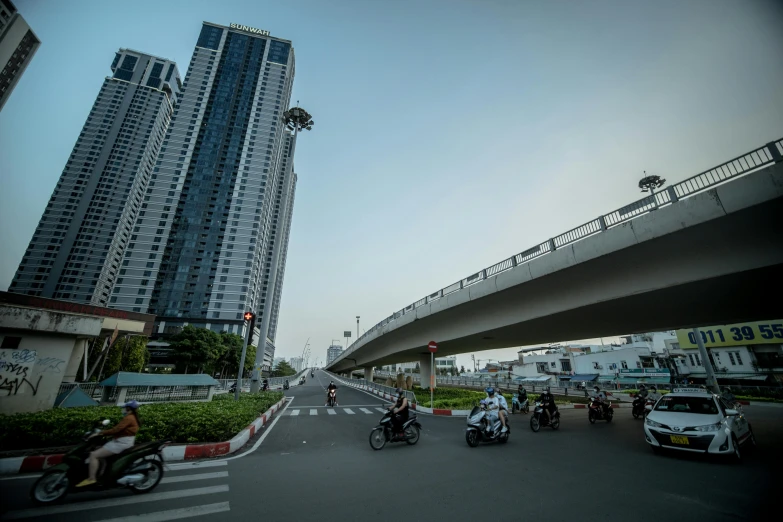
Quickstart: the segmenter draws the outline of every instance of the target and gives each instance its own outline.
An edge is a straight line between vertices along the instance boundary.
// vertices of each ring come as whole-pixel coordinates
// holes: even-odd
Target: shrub
[[[233,401],[233,394],[216,395],[211,402],[149,404],[140,406],[139,413],[141,426],[136,438],[137,443],[154,440],[170,440],[176,443],[221,442],[228,440],[245,428],[264,411],[283,398],[283,394],[279,392],[265,392],[256,394],[242,393],[239,401]],[[66,446],[79,443],[84,434],[105,418],[114,425],[122,418],[121,408],[114,406],[93,406],[74,408],[56,408],[40,412],[9,415],[0,415],[0,446],[5,450],[12,450]]]

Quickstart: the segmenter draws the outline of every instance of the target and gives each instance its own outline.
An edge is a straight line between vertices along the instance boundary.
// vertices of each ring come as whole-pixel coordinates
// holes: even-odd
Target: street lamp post
[[[653,200],[653,204],[657,207],[657,201],[654,195],[655,189],[659,188],[665,184],[666,180],[656,175],[652,175],[650,176],[646,175],[646,171],[644,171],[645,176],[639,181],[638,185],[642,192],[650,192]]]
[[[263,362],[264,353],[271,319],[277,275],[277,270],[282,248],[282,235],[278,235],[274,240],[274,244],[269,283],[265,298],[265,307],[260,328],[258,347],[256,354],[255,367],[258,368],[259,364]],[[301,130],[311,130],[314,123],[310,114],[302,108],[294,107],[283,113],[282,119],[286,127],[293,132],[293,138],[289,156],[293,157],[296,145],[296,137]],[[259,376],[255,372],[251,385],[251,392],[256,393],[260,387]],[[287,190],[282,197],[287,198]]]
[[[356,317],[357,327],[357,342],[359,338],[360,337],[359,328],[360,320],[360,316],[357,315]]]

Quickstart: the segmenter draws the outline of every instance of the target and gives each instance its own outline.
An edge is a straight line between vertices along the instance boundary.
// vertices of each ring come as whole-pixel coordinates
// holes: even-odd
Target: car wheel
[[[740,447],[736,437],[733,433],[731,436],[732,446],[734,451],[732,457],[736,463],[742,463],[742,455]]]

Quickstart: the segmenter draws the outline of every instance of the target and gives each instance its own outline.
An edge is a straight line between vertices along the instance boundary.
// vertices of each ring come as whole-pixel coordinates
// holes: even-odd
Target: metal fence
[[[379,391],[379,392],[388,394],[393,396],[396,395],[396,387],[388,386],[368,381],[364,379],[346,379],[327,371],[325,372],[337,379],[339,382],[346,381],[352,384],[365,385],[372,389]],[[417,403],[418,402],[413,391],[409,390],[405,390],[404,393],[409,402]]]
[[[79,388],[87,395],[94,399],[100,400],[103,392],[103,387],[96,383],[62,383],[59,388],[58,395],[70,391],[74,388]]]
[[[424,297],[383,319],[356,339],[332,364],[341,360],[352,353],[363,340],[396,319],[408,313],[414,312],[417,308],[481,281],[575,242],[599,233],[663,206],[675,203],[679,200],[709,189],[740,176],[760,169],[777,162],[783,161],[783,137],[669,187],[653,195],[646,197],[570,230],[456,282]]]
[[[209,390],[210,386],[130,386],[126,388],[126,401],[134,400],[145,403],[158,402],[171,402],[190,401],[207,400],[209,396]],[[118,389],[114,386],[112,394],[116,394]]]

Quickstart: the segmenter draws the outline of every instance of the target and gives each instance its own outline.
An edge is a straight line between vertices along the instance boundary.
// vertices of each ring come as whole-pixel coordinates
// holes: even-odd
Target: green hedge
[[[284,397],[281,392],[265,392],[256,394],[242,393],[239,401],[233,401],[233,394],[218,395],[210,402],[147,404],[139,408],[141,427],[136,439],[137,443],[153,440],[170,440],[176,443],[226,442],[247,426],[262,413]],[[40,412],[9,415],[0,415],[0,449],[13,450],[67,446],[79,443],[85,432],[90,430],[103,419],[109,419],[114,425],[122,418],[121,408],[114,406],[95,406],[74,408],[56,408]]]

